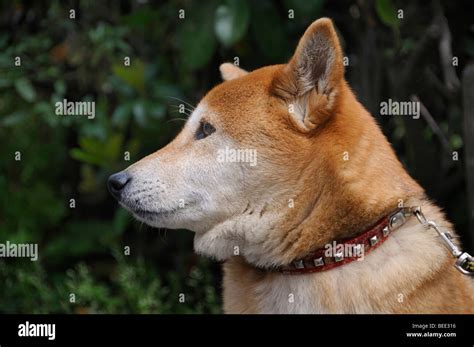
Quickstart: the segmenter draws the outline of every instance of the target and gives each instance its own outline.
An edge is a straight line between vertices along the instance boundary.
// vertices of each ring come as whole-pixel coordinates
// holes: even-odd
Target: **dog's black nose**
[[[123,172],[119,172],[112,175],[108,178],[108,188],[110,192],[116,199],[120,199],[120,195],[123,189],[131,179],[131,178],[128,173],[121,171]]]

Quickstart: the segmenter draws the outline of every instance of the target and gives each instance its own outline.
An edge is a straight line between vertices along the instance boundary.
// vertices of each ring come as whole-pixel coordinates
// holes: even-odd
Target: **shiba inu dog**
[[[344,79],[343,57],[339,41],[331,20],[323,18],[312,23],[302,37],[291,60],[287,64],[264,67],[249,73],[227,62],[220,67],[224,81],[209,92],[196,107],[180,134],[168,145],[109,178],[109,189],[119,202],[138,219],[154,227],[188,229],[195,232],[194,251],[224,262],[224,311],[228,313],[466,313],[474,311],[474,289],[472,280],[455,269],[453,260],[439,236],[424,220],[435,221],[440,228],[453,230],[440,209],[426,198],[423,189],[408,175],[373,118],[358,101]],[[345,253],[323,254],[320,250],[336,241],[366,249],[363,259],[351,261]],[[421,207],[422,215],[410,212],[413,206]],[[236,155],[246,151],[254,156]]]

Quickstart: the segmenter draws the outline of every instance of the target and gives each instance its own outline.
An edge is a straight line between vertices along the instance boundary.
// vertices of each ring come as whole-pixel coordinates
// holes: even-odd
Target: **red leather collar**
[[[405,209],[397,209],[397,210],[379,220],[376,224],[366,231],[353,238],[336,241],[312,252],[307,256],[303,258],[295,260],[291,264],[278,268],[279,272],[290,275],[320,272],[329,270],[357,260],[361,260],[370,252],[381,245],[389,236],[391,232],[402,226],[406,221],[407,214]]]

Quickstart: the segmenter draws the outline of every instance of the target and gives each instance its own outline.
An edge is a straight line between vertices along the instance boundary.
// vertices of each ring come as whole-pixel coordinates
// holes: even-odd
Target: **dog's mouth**
[[[181,206],[177,206],[169,208],[148,208],[145,206],[130,205],[125,202],[119,202],[121,206],[130,212],[138,219],[145,222],[154,222],[166,220],[177,215],[191,207],[195,205],[195,201],[190,202],[185,205]]]
[[[120,206],[132,214],[135,219],[153,227],[162,227],[160,228],[170,227],[175,228],[188,220],[189,216],[193,216],[201,201],[200,197],[193,195],[189,195],[186,197],[182,197],[178,200],[177,198],[173,199],[173,202],[161,200],[157,197],[153,200],[150,196],[139,197],[135,196],[124,195],[119,202]]]
[[[164,210],[165,209],[161,210],[154,211],[142,209],[130,209],[130,212],[136,216],[142,219],[149,220],[154,220],[154,219],[166,217],[177,213],[179,209],[175,208],[176,209]]]

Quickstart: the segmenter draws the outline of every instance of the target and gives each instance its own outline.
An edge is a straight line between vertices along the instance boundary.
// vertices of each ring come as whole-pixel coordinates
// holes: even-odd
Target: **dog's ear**
[[[230,80],[246,75],[248,72],[230,63],[224,63],[220,65],[220,70],[222,78],[224,81]]]
[[[287,103],[291,119],[301,131],[307,132],[312,130],[327,120],[331,114],[335,105],[338,91],[343,81],[344,69],[342,58],[342,52],[338,37],[331,20],[327,18],[322,18],[312,23],[301,38],[294,54],[290,61],[277,73],[272,83],[271,89],[274,94],[284,99]]]

